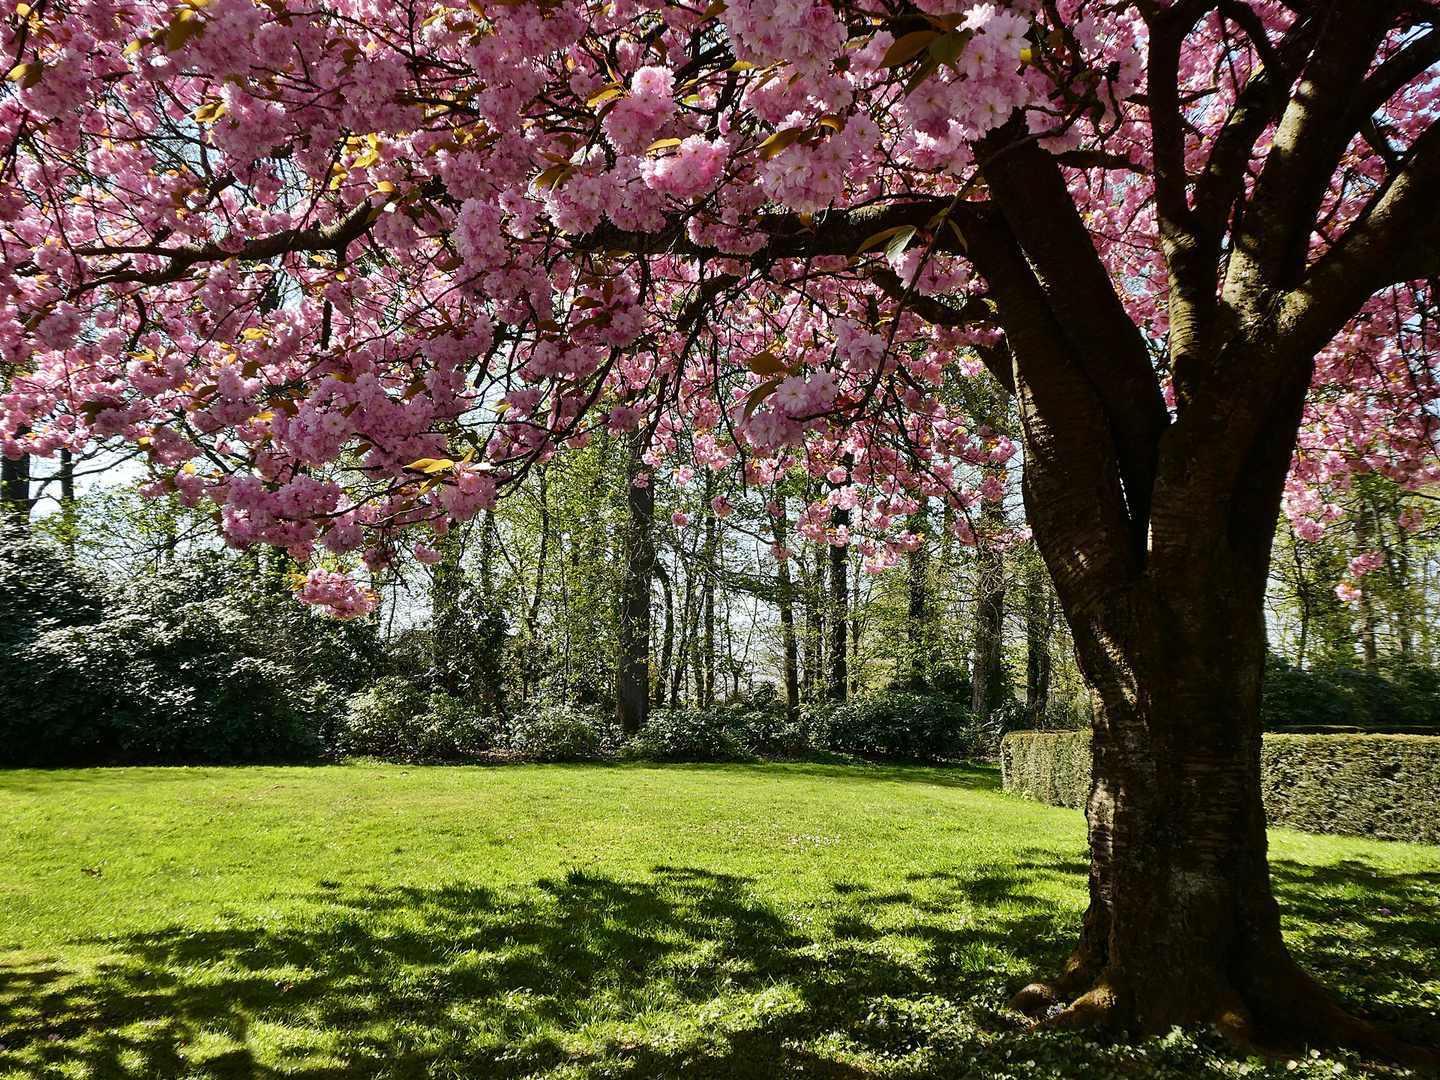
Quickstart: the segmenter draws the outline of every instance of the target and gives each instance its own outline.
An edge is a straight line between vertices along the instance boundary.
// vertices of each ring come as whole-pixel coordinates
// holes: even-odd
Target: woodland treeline
[[[116,466],[77,495],[75,477],[96,472],[104,462],[5,463],[6,574],[11,632],[11,682],[22,697],[35,686],[33,657],[22,673],[16,649],[45,637],[54,670],[114,668],[96,701],[68,703],[70,711],[103,710],[127,679],[170,708],[231,717],[211,756],[245,756],[245,740],[289,747],[278,731],[307,721],[275,716],[264,687],[278,687],[324,716],[310,749],[324,749],[352,697],[390,678],[490,717],[561,705],[615,718],[620,733],[634,734],[656,710],[707,709],[763,699],[765,707],[789,717],[887,690],[938,699],[985,731],[1088,724],[1090,702],[1045,568],[1028,539],[993,547],[959,542],[954,511],[931,499],[906,524],[922,543],[891,570],[867,574],[858,549],[775,532],[785,514],[824,497],[827,480],[796,475],[764,494],[709,470],[654,469],[654,482],[638,487],[635,437],[601,434],[535,468],[511,496],[436,542],[433,564],[411,557],[374,582],[383,601],[374,615],[345,625],[295,605],[289,595],[299,566],[282,550],[223,550],[209,514],[148,496]],[[1280,526],[1269,597],[1271,650],[1266,717],[1271,726],[1360,726],[1415,730],[1439,721],[1440,565],[1434,535],[1420,523],[1429,498],[1368,474],[1334,497],[1343,511],[1313,543]],[[1018,492],[985,510],[984,532],[1024,537]],[[167,666],[206,672],[207,685],[167,690]],[[119,620],[132,637],[96,633]],[[54,638],[67,625],[73,630],[62,649]],[[256,736],[247,715],[265,717]]]

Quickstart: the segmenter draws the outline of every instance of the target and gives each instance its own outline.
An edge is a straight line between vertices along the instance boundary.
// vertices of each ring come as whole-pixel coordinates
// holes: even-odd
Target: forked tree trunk
[[[1060,1004],[1050,1024],[1151,1035],[1178,1025],[1213,1024],[1241,1044],[1286,1052],[1337,1041],[1409,1061],[1433,1060],[1340,1010],[1287,953],[1269,880],[1260,775],[1260,701],[1266,646],[1263,603],[1274,530],[1316,355],[1391,271],[1377,239],[1308,269],[1305,254],[1313,226],[1294,193],[1312,181],[1296,177],[1312,158],[1332,151],[1302,136],[1313,102],[1286,114],[1283,139],[1296,150],[1270,158],[1217,278],[1229,197],[1205,193],[1207,218],[1187,217],[1183,195],[1168,187],[1162,236],[1171,277],[1169,338],[1173,408],[1164,399],[1147,346],[1098,259],[1054,159],[1025,138],[1020,123],[987,139],[985,175],[994,205],[966,217],[967,251],[988,284],[1006,333],[1006,352],[981,353],[993,373],[1014,393],[1022,427],[1026,515],[1075,639],[1078,663],[1096,692],[1093,785],[1087,808],[1091,856],[1090,901],[1077,948],[1056,983],[1027,986],[1014,1003],[1032,1014]],[[1377,19],[1375,8],[1341,4],[1329,48],[1345,71],[1364,73],[1368,46],[1342,23]],[[1178,48],[1166,15],[1152,27],[1151,90],[1173,96]],[[1414,199],[1381,221],[1385,229],[1428,229],[1434,218]],[[1326,109],[1344,109],[1354,85],[1340,78],[1327,92]],[[1440,127],[1427,136],[1440,152]]]
[[[1215,445],[1207,466],[1162,452],[1151,518],[1150,553],[1145,574],[1126,574],[1124,583],[1075,557],[1071,478],[1046,423],[1033,412],[1027,415],[1026,502],[1037,543],[1051,567],[1060,601],[1075,636],[1077,659],[1099,698],[1093,737],[1093,787],[1087,806],[1091,859],[1089,901],[1079,944],[1056,983],[1027,986],[1014,1003],[1028,1012],[1068,1002],[1052,1023],[1084,1028],[1096,1024],[1140,1035],[1162,1034],[1175,1025],[1210,1023],[1245,1045],[1291,1053],[1315,1043],[1348,1042],[1402,1057],[1412,1050],[1342,1011],[1290,957],[1282,940],[1278,907],[1270,887],[1260,771],[1260,702],[1267,641],[1263,602],[1283,480],[1299,416],[1300,394],[1289,394],[1246,452]]]

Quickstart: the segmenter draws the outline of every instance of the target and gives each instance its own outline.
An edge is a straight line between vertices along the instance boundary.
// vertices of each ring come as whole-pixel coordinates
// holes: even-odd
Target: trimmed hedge
[[[1262,745],[1262,787],[1269,824],[1317,833],[1335,833],[1440,845],[1440,737],[1372,734],[1322,735],[1266,733]],[[1090,731],[1040,732],[1020,731],[1005,736],[1001,748],[1003,790],[1055,805],[1081,809],[1088,797],[1090,785]]]
[[[1262,750],[1262,782],[1268,820],[1274,825],[1314,832],[1331,832],[1440,845],[1440,736],[1367,734],[1351,735],[1266,734]]]
[[[1073,809],[1084,808],[1090,793],[1091,771],[1090,730],[1081,729],[1065,731],[1016,731],[1003,736],[1000,749],[1003,789],[1028,798]]]

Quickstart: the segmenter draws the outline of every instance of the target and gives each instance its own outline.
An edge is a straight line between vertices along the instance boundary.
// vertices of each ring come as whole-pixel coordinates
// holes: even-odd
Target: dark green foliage
[[[1262,720],[1267,729],[1303,725],[1348,726],[1358,725],[1363,717],[1360,710],[1352,698],[1323,676],[1292,665],[1281,657],[1271,654],[1267,657],[1262,708]]]
[[[27,530],[0,523],[0,649],[7,653],[16,647],[32,641],[45,631],[96,622],[99,617],[102,600],[99,582],[69,559],[58,545],[32,536]]]
[[[363,692],[352,697],[335,746],[340,754],[367,756],[410,762],[452,762],[473,759],[494,748],[503,735],[494,719],[476,713],[459,700],[439,691],[427,692],[399,676],[386,676]]]
[[[1440,842],[1440,737],[1372,734],[1265,734],[1262,749],[1262,787],[1269,824],[1312,832],[1333,833],[1434,844]],[[1090,731],[1066,732],[1014,732],[1003,739],[1000,755],[1004,790],[1043,802],[1074,808],[1084,807],[1090,791]]]
[[[1016,794],[1053,805],[1075,808],[1083,808],[1090,794],[1091,767],[1090,730],[1067,731],[1017,731],[1006,735],[999,746],[1003,789]]]
[[[1403,658],[1386,658],[1371,669],[1333,663],[1313,670],[1303,670],[1272,654],[1268,657],[1262,715],[1267,730],[1317,730],[1341,728],[1423,734],[1440,734],[1440,671],[1422,662]]]
[[[810,742],[817,748],[846,753],[887,756],[921,760],[953,759],[985,753],[990,737],[975,721],[967,706],[947,697],[925,696],[892,690],[855,698],[842,704],[820,706],[808,711],[805,720]]]
[[[612,753],[618,748],[618,731],[599,709],[582,706],[536,705],[516,715],[510,722],[508,738],[510,751],[517,758],[534,762],[570,762],[596,759],[607,753]]]
[[[1265,737],[1262,753],[1262,780],[1267,816],[1271,824],[1314,832],[1329,832],[1432,844],[1440,843],[1440,737],[1373,734],[1348,735],[1270,734]]]
[[[0,763],[36,765],[158,762],[301,760],[319,755],[333,732],[346,692],[369,678],[379,654],[372,627],[329,621],[295,604],[279,575],[260,573],[241,559],[216,552],[200,553],[122,585],[102,588],[61,552],[40,542],[21,542],[0,549],[4,604],[17,617],[0,659]]]
[[[742,760],[750,756],[740,734],[750,726],[741,718],[745,715],[741,710],[723,707],[713,708],[692,707],[657,710],[626,747],[627,756],[657,761],[721,762]],[[757,727],[763,731],[765,725],[776,719],[772,713],[756,713]]]
[[[627,756],[659,761],[724,762],[754,757],[794,757],[817,752],[864,755],[919,760],[951,760],[985,753],[991,739],[964,706],[949,698],[890,690],[855,698],[845,704],[814,706],[797,719],[788,719],[775,696],[752,695],[751,699],[725,706],[658,710],[626,748]]]

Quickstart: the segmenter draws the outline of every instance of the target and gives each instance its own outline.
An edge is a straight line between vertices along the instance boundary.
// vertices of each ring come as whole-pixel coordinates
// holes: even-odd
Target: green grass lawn
[[[140,769],[0,772],[0,1077],[960,1077],[1325,1075],[1394,1072],[1327,1055],[1300,1063],[1244,1061],[1211,1034],[1179,1033],[1130,1048],[1088,1036],[1008,1032],[995,1013],[1010,992],[1063,960],[1083,909],[1083,817],[1000,794],[994,770],[795,765],[436,768],[359,764],[320,768]],[[1440,849],[1275,832],[1271,850],[1289,938],[1305,963],[1356,1006],[1408,1039],[1440,1044]]]

